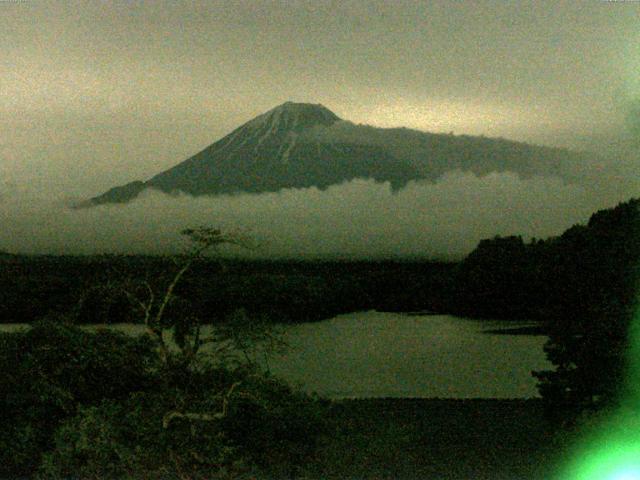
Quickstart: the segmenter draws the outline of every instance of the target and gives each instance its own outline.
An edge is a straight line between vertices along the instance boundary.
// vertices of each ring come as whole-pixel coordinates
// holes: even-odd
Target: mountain
[[[371,178],[380,182],[388,182],[395,191],[416,179],[435,180],[447,171],[458,169],[482,175],[497,171],[512,171],[524,177],[535,175],[564,175],[564,165],[581,161],[580,154],[561,149],[535,146],[501,139],[428,133],[402,128],[386,129],[354,124],[341,119],[322,105],[287,102],[246,123],[195,155],[146,181],[136,181],[114,188],[88,201],[87,205],[129,202],[146,189],[154,188],[167,193],[181,192],[193,195],[206,195],[277,191],[284,188],[325,187],[358,178]]]

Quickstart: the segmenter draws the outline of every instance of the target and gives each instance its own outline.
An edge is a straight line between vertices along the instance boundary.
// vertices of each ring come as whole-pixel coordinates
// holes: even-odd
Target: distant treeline
[[[421,310],[444,311],[448,300],[444,294],[452,289],[450,283],[455,263],[419,261],[307,261],[209,260],[205,259],[197,262],[178,286],[172,308],[187,308],[205,322],[218,321],[241,307],[250,315],[276,322],[300,322],[326,319],[341,313],[370,309],[404,311]],[[121,288],[123,284],[146,281],[160,290],[169,283],[178,268],[170,258],[145,256],[6,256],[0,257],[0,323],[27,323],[49,314],[66,312],[72,313],[80,323],[113,323],[138,321],[126,295]]]
[[[558,237],[526,242],[520,236],[498,237],[481,241],[477,248],[456,267],[452,283],[455,287],[454,300],[448,306],[450,311],[468,316],[507,319],[518,318],[535,319],[555,323],[559,319],[578,324],[584,322],[586,318],[629,318],[636,304],[640,256],[640,200],[630,200],[613,208],[599,211],[592,215],[587,225],[575,225]]]

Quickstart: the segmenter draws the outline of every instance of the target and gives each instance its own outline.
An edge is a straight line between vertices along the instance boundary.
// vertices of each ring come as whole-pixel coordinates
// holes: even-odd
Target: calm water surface
[[[517,326],[512,322],[492,322],[463,319],[447,315],[417,316],[371,311],[341,315],[326,321],[291,326],[286,328],[285,339],[291,347],[285,354],[272,356],[268,361],[272,373],[308,391],[334,398],[355,397],[428,397],[455,398],[522,398],[538,396],[531,370],[551,369],[543,351],[545,336],[486,334],[485,330]],[[115,327],[131,332],[142,331],[138,325],[123,325]],[[2,330],[17,328],[13,326],[2,326]]]
[[[548,369],[552,367],[542,350],[547,337],[543,336],[486,334],[482,331],[508,326],[513,327],[514,323],[477,321],[448,316],[415,316],[371,311],[343,315],[318,323],[296,325],[288,329],[286,339],[292,348],[283,356],[270,360],[271,372],[312,391],[335,398],[356,397],[520,398],[538,396],[531,370]]]

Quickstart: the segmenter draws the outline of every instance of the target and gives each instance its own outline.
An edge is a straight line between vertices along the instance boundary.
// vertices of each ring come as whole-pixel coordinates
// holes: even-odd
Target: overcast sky
[[[86,252],[167,249],[179,228],[213,218],[278,239],[270,248],[275,254],[354,253],[461,255],[470,250],[480,238],[497,234],[554,235],[578,221],[586,221],[590,212],[640,193],[638,154],[615,170],[599,173],[584,185],[566,185],[558,179],[519,179],[508,173],[479,178],[458,172],[430,184],[416,184],[395,196],[386,187],[358,181],[322,192],[314,190],[211,200],[150,194],[126,207],[103,207],[82,213],[64,210],[63,199],[94,196],[117,184],[147,178],[186,159],[251,118],[288,100],[323,104],[343,119],[378,126],[405,126],[429,131],[480,134],[557,145],[601,145],[623,132],[630,105],[640,98],[640,1],[456,1],[384,2],[138,1],[0,1],[0,211],[5,227],[0,234],[0,247],[16,251]]]
[[[18,1],[0,2],[0,173],[5,181],[70,195],[88,195],[136,178],[144,179],[181,161],[244,122],[286,100],[320,102],[344,119],[381,126],[406,126],[426,130],[478,134],[553,143],[619,129],[629,100],[638,94],[640,63],[640,2],[576,1],[372,2],[153,1],[139,2]]]

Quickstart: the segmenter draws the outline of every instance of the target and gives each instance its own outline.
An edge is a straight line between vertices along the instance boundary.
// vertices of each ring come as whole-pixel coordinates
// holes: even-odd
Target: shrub
[[[0,391],[4,392],[0,399],[0,409],[3,413],[3,424],[0,430],[0,476],[21,476],[30,474],[39,463],[41,452],[51,449],[53,433],[63,420],[75,414],[79,406],[97,404],[103,399],[126,399],[132,392],[145,389],[155,381],[152,373],[155,357],[152,345],[146,337],[131,337],[111,331],[88,332],[76,327],[50,321],[36,324],[30,330],[0,334]]]
[[[67,478],[71,476],[91,478],[235,478],[258,474],[262,477],[290,478],[300,469],[314,449],[316,440],[322,429],[323,407],[320,402],[303,394],[297,394],[278,382],[246,369],[230,370],[217,366],[178,376],[183,380],[179,386],[174,383],[176,372],[168,372],[169,385],[154,392],[136,393],[124,401],[108,400],[94,406],[82,408],[59,428],[55,436],[55,448],[46,454],[39,475],[48,478]]]

